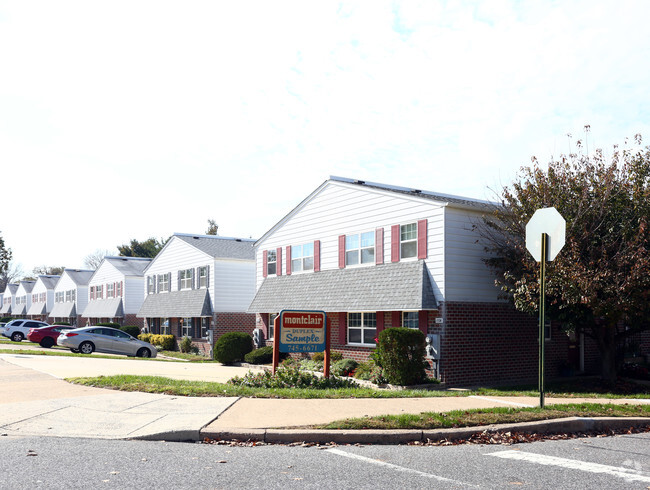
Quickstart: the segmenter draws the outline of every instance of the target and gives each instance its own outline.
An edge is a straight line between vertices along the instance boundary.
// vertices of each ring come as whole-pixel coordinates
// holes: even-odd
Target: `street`
[[[386,446],[295,447],[281,446],[236,447],[205,444],[60,438],[0,437],[1,488],[217,488],[498,488],[511,487],[579,489],[590,488],[624,489],[650,487],[650,433],[609,437],[551,441],[510,446],[491,445],[483,446],[469,445],[442,447]]]

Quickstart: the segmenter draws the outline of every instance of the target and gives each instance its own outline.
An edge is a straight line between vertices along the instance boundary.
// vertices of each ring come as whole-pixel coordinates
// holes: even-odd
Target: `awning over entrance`
[[[26,305],[22,304],[21,305],[17,305],[13,308],[12,312],[12,316],[22,316],[26,314]]]
[[[120,318],[124,316],[123,310],[122,299],[120,298],[107,298],[109,299],[94,300],[90,301],[84,311],[82,316],[88,318]]]
[[[32,303],[30,306],[29,310],[27,311],[27,315],[42,315],[46,314],[46,303]]]
[[[76,317],[76,301],[69,301],[67,302],[59,303],[55,303],[55,304],[49,316],[53,318],[67,318]]]
[[[259,289],[248,310],[251,313],[278,312],[283,309],[309,309],[333,312],[340,311],[393,311],[438,309],[428,269],[424,261],[413,261],[344,269],[266,278]]]
[[[2,306],[0,308],[0,314],[10,314],[11,312],[11,304],[9,303],[5,303],[7,304],[2,304]]]
[[[137,315],[138,317],[161,318],[180,318],[203,317],[212,316],[212,311],[209,294],[207,289],[196,289],[164,293],[150,294],[146,296],[142,306]]]

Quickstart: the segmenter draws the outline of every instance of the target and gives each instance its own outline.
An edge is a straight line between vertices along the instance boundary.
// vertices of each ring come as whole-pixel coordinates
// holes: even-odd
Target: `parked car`
[[[74,329],[76,327],[64,325],[51,325],[48,326],[30,329],[27,335],[29,341],[40,344],[43,348],[50,348],[55,345],[58,337],[61,331]]]
[[[127,333],[111,327],[90,326],[76,329],[61,331],[57,341],[58,345],[69,348],[73,352],[80,352],[84,354],[90,354],[95,351],[99,352],[141,357],[156,357],[157,351],[153,345],[135,338]]]
[[[6,322],[0,322],[0,334],[3,334],[4,330],[5,330]]]
[[[14,319],[7,323],[3,332],[1,334],[15,342],[19,342],[27,338],[30,329],[48,326],[50,325],[45,322],[32,320],[20,319]]]

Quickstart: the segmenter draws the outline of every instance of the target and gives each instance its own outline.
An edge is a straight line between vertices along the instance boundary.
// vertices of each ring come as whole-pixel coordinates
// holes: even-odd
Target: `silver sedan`
[[[99,352],[149,358],[150,357],[156,357],[157,352],[154,346],[146,342],[140,340],[120,330],[109,327],[90,326],[61,332],[57,340],[58,345],[69,348],[73,352],[80,352],[84,354],[90,354],[95,351]]]

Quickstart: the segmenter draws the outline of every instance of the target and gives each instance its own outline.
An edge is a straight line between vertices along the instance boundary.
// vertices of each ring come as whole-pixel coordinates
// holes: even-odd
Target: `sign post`
[[[329,319],[324,311],[282,310],[275,320],[274,327],[273,362],[273,373],[275,374],[279,361],[280,353],[305,352],[324,352],[324,375],[328,378],[330,358],[329,351],[330,344]]]
[[[526,226],[526,247],[536,261],[540,262],[540,277],[539,282],[540,286],[539,309],[539,362],[538,383],[540,395],[540,407],[545,408],[544,368],[545,348],[545,315],[546,263],[553,260],[565,244],[566,222],[554,207],[537,209]]]

